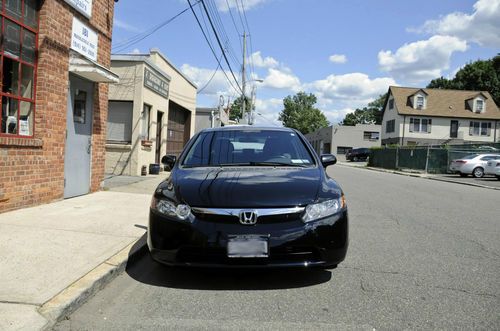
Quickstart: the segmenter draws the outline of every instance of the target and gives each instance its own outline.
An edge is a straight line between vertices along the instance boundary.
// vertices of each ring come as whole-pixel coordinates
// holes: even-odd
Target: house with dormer
[[[460,144],[469,143],[492,143],[500,141],[500,110],[489,93],[485,91],[472,91],[402,87],[390,86],[384,105],[381,136],[381,145],[397,144],[402,146],[415,145]]]

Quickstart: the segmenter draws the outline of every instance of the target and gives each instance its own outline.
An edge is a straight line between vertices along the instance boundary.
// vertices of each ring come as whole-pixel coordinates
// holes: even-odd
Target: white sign
[[[74,16],[73,21],[71,44],[71,48],[86,57],[94,61],[97,61],[98,37],[97,33],[92,30],[76,18]]]
[[[92,0],[65,0],[66,4],[67,3],[81,13],[88,18],[92,17],[91,16],[92,10]]]
[[[19,120],[19,135],[22,135],[26,136],[30,135],[29,121],[27,120]]]

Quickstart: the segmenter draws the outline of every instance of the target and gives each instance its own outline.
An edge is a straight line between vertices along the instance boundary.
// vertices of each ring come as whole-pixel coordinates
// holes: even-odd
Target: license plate
[[[268,245],[268,241],[266,236],[253,235],[246,235],[242,236],[230,236],[228,239],[227,249],[227,253],[228,257],[233,258],[247,258],[268,257],[269,253]]]

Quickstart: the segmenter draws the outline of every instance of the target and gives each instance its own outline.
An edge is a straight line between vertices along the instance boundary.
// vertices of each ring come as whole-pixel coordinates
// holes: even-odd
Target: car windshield
[[[288,166],[305,167],[315,165],[314,159],[302,141],[295,132],[272,130],[250,130],[245,130],[206,131],[200,134],[192,145],[182,163],[183,167],[226,166],[254,166],[258,165],[267,166]]]

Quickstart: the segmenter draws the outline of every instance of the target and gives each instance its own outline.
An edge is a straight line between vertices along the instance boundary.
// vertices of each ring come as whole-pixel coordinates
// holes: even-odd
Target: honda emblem
[[[247,211],[242,210],[239,214],[239,220],[241,224],[248,225],[252,225],[256,224],[258,216],[257,211],[253,210]]]

